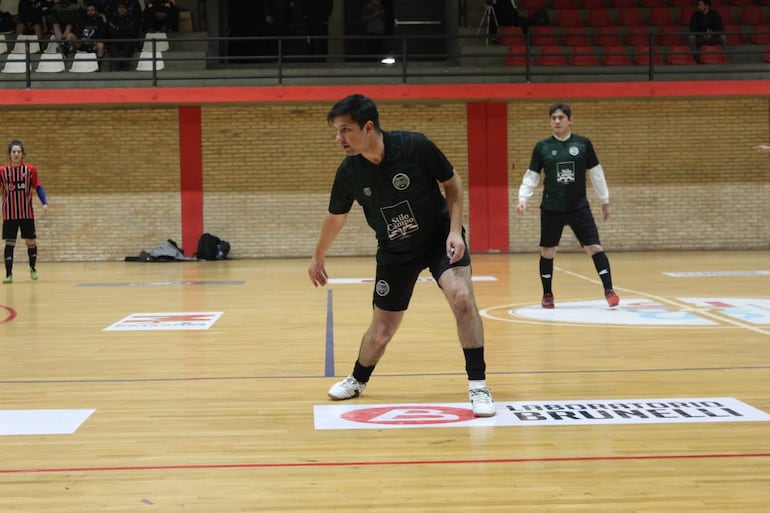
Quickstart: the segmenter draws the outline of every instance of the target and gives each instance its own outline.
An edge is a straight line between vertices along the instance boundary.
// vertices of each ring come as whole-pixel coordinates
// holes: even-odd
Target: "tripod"
[[[495,39],[494,35],[496,35],[499,27],[493,6],[489,3],[487,3],[482,14],[476,34],[478,37],[483,29],[486,36],[485,41],[486,45],[490,44],[490,41]]]

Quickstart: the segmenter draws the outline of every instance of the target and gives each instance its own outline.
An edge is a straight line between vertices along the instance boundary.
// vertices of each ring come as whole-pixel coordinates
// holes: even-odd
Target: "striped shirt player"
[[[43,206],[43,216],[47,211],[47,200],[45,192],[40,182],[36,168],[32,165],[24,162],[25,149],[21,141],[13,140],[8,146],[8,151],[10,163],[0,168],[0,187],[2,191],[2,207],[3,217],[2,236],[5,241],[4,256],[6,274],[3,283],[12,283],[14,252],[18,232],[26,242],[31,277],[34,281],[38,279],[38,273],[36,269],[37,250],[33,203],[33,194],[37,194]]]
[[[490,390],[486,386],[483,326],[473,293],[469,253],[466,248],[462,218],[463,195],[460,177],[443,153],[423,133],[381,130],[376,106],[368,97],[354,94],[338,102],[327,115],[327,120],[336,130],[336,139],[347,155],[339,167],[333,183],[328,210],[307,272],[314,287],[326,285],[325,255],[344,226],[354,201],[360,204],[377,240],[377,249],[372,321],[362,340],[352,374],[329,388],[328,395],[333,401],[356,397],[364,390],[375,367],[398,328],[408,307],[419,274],[427,267],[443,292],[455,316],[468,378],[468,396],[475,416],[488,417],[496,413]]]
[[[541,304],[543,308],[554,308],[552,285],[554,260],[564,226],[570,226],[580,244],[591,257],[603,285],[605,297],[610,307],[619,305],[619,298],[613,289],[609,260],[600,244],[598,230],[586,194],[586,175],[590,177],[594,189],[602,204],[602,214],[605,221],[610,218],[609,194],[603,170],[589,138],[571,133],[571,108],[567,104],[556,103],[549,108],[552,135],[536,143],[532,153],[531,160],[519,190],[518,215],[525,215],[528,200],[533,196],[535,189],[539,184],[542,171],[544,187],[541,204],[540,271],[543,294]]]

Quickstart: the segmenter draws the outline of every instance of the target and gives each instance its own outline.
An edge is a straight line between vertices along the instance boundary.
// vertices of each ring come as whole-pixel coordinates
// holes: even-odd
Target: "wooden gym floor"
[[[179,512],[190,513],[267,512],[474,512],[563,513],[770,512],[770,262],[767,252],[609,253],[620,307],[607,309],[591,260],[582,252],[557,255],[554,286],[557,308],[542,311],[536,255],[474,255],[475,291],[485,321],[488,379],[499,413],[494,419],[452,423],[467,412],[467,387],[453,320],[437,286],[419,282],[405,320],[361,398],[333,403],[326,398],[328,386],[351,370],[361,335],[369,321],[372,292],[373,258],[329,258],[331,278],[349,278],[315,290],[306,278],[307,259],[176,263],[40,263],[40,281],[30,282],[24,263],[17,260],[14,284],[0,286],[0,511],[31,513]],[[58,410],[88,411],[71,434],[48,434]]]

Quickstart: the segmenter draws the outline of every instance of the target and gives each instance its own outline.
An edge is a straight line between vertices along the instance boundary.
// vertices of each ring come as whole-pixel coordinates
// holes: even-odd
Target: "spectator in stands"
[[[770,145],[759,145],[754,147],[755,150],[760,153],[770,153]]]
[[[48,8],[47,21],[48,27],[53,33],[56,40],[61,44],[65,45],[65,53],[69,53],[71,47],[66,43],[74,27],[77,18],[78,10],[78,5],[76,1],[68,0],[52,0],[52,5]]]
[[[117,4],[123,2],[126,6],[128,14],[140,20],[140,24],[141,26],[142,6],[138,0],[106,0],[105,14],[108,16],[117,12]]]
[[[333,0],[306,0],[303,4],[303,12],[305,20],[305,31],[308,38],[308,53],[312,55],[326,55],[328,52],[328,42],[325,38],[328,34],[328,20],[331,14],[333,7]]]
[[[721,16],[717,11],[711,9],[711,0],[698,0],[696,11],[692,14],[690,22],[689,31],[688,42],[694,58],[696,62],[700,62],[700,48],[704,45],[720,45],[726,49],[727,43]]]
[[[146,0],[143,14],[144,20],[144,28],[145,32],[176,32],[178,29],[179,15],[179,11],[173,0]]]
[[[116,11],[108,13],[107,22],[107,36],[110,40],[107,45],[107,50],[110,57],[115,60],[111,61],[110,68],[115,71],[128,70],[130,67],[131,59],[138,45],[138,41],[126,41],[132,39],[139,39],[141,29],[139,18],[129,13],[127,4],[125,0],[119,0],[116,6]]]
[[[38,0],[20,0],[18,4],[18,14],[16,28],[16,35],[25,35],[34,34],[38,40],[43,40],[43,20],[44,6],[42,1]]]
[[[106,24],[103,17],[98,11],[95,5],[89,2],[86,7],[85,11],[81,12],[76,20],[74,30],[68,34],[67,38],[77,51],[92,52],[96,54],[98,59],[104,58],[105,43],[102,41],[106,36]]]
[[[521,27],[523,33],[526,33],[527,29],[527,20],[519,15],[518,10],[515,6],[513,0],[488,0],[491,2],[497,26],[493,29],[491,21],[490,26],[490,34],[495,34],[499,33],[499,27],[506,26],[516,26]]]
[[[368,37],[366,41],[366,52],[367,56],[378,56],[378,58],[385,52],[384,43],[384,37],[386,33],[387,21],[387,17],[385,9],[380,0],[367,0],[363,7],[362,16],[362,23],[364,26]]]

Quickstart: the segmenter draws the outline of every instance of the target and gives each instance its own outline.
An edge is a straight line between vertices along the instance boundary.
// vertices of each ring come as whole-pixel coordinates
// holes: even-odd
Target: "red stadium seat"
[[[648,66],[650,63],[650,46],[639,46],[635,48],[635,55],[634,62],[639,65],[643,65]],[[660,65],[664,64],[663,58],[659,53],[657,49],[653,47],[653,61],[655,65]]]
[[[555,46],[560,44],[558,36],[554,27],[550,26],[536,26],[531,28],[531,43],[536,46]]]
[[[594,46],[580,46],[578,47],[573,47],[569,60],[569,64],[576,66],[598,66],[599,62],[594,52]]]
[[[640,10],[635,7],[626,7],[618,10],[617,17],[617,24],[621,26],[631,27],[632,26],[644,26]]]
[[[610,26],[614,26],[611,16],[610,11],[607,9],[598,8],[589,11],[586,22],[588,26],[595,27]]]
[[[591,38],[587,29],[583,27],[566,27],[562,34],[562,43],[567,46],[587,46],[591,44]]]
[[[629,27],[626,37],[626,44],[633,46],[650,46],[650,35],[651,29],[644,26],[638,27]]]
[[[625,8],[636,7],[636,0],[608,0],[608,7],[613,8],[620,9]]]
[[[656,44],[664,46],[677,46],[687,44],[687,35],[686,33],[687,29],[677,26],[664,26],[659,27],[655,39]]]
[[[692,65],[696,64],[689,47],[685,45],[669,46],[666,58],[666,63],[673,65]]]
[[[498,40],[499,44],[509,46],[523,46],[527,43],[525,37],[520,27],[512,26],[500,26],[499,31]]]
[[[767,22],[764,15],[763,11],[761,6],[756,5],[750,5],[742,8],[740,19],[740,23],[744,25],[765,25]]]
[[[725,25],[725,34],[727,41],[728,45],[735,46],[744,44],[744,40],[745,40],[742,28],[742,26],[738,25]]]
[[[650,26],[661,26],[674,25],[673,16],[672,18],[671,10],[667,7],[658,7],[649,9],[647,25]]]
[[[526,46],[523,45],[519,46],[515,46],[511,45],[513,46],[508,46],[508,54],[506,58],[506,64],[509,66],[526,66],[527,63]]]
[[[616,27],[612,26],[608,26],[604,27],[598,27],[594,36],[594,43],[598,46],[608,47],[609,46],[620,46],[623,44],[620,30]]]
[[[765,47],[765,51],[764,60],[765,62],[770,63],[770,45],[768,45]]]
[[[562,27],[581,27],[584,25],[582,19],[582,11],[578,9],[563,9],[557,11],[556,16],[555,25]]]
[[[639,7],[652,8],[661,8],[665,7],[667,8],[669,4],[667,0],[639,0]]]
[[[724,26],[730,25],[734,25],[738,23],[736,19],[730,6],[732,3],[729,5],[720,5],[714,9],[720,14]]]
[[[631,65],[632,63],[631,59],[625,46],[607,46],[602,59],[602,64],[610,66],[620,66]]]
[[[754,44],[765,45],[770,44],[770,25],[759,25],[751,27],[753,28],[749,36],[749,41]]]
[[[607,8],[607,0],[583,0],[581,4],[583,9],[588,9],[590,10],[602,8]]]
[[[578,9],[577,0],[550,0],[550,9],[560,10],[567,9]]]
[[[559,46],[545,46],[540,49],[540,52],[537,62],[543,66],[566,66],[566,59],[564,53],[563,47]]]
[[[704,64],[727,64],[729,62],[721,45],[704,45],[701,47],[700,62]]]

